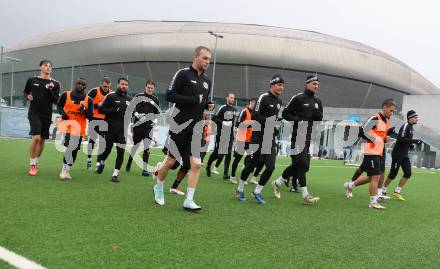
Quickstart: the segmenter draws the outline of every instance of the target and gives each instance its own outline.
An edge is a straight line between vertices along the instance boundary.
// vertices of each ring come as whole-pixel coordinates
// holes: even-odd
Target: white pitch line
[[[0,247],[0,260],[2,260],[17,268],[22,269],[46,269],[46,268],[32,261],[28,260],[28,259],[13,252],[1,246]]]

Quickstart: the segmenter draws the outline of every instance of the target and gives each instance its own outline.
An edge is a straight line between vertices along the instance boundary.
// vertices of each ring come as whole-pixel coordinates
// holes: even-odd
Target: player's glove
[[[134,115],[139,122],[143,122],[147,120],[146,119],[145,113],[141,113],[135,112]]]
[[[81,112],[85,112],[87,109],[87,107],[85,105],[81,104],[80,110]]]

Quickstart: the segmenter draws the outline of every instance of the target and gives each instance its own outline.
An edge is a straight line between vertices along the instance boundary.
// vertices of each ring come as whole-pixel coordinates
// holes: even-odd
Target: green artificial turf
[[[5,269],[11,269],[16,268],[12,266],[5,262],[0,259],[0,268]]]
[[[195,197],[196,201],[204,208],[196,214],[182,210],[183,197],[165,193],[166,205],[161,207],[153,204],[152,188],[154,183],[151,177],[140,177],[141,169],[134,166],[131,173],[120,172],[120,183],[109,182],[114,165],[115,151],[111,155],[101,176],[85,169],[85,155],[81,152],[71,171],[74,180],[60,181],[58,177],[62,164],[62,153],[56,151],[53,143],[48,143],[39,164],[40,173],[37,177],[28,176],[28,140],[0,139],[0,245],[49,268],[423,268],[438,268],[440,255],[440,200],[437,193],[440,188],[440,172],[414,168],[414,175],[402,192],[407,202],[389,201],[381,203],[388,209],[379,211],[368,208],[369,199],[367,185],[354,189],[354,198],[349,200],[344,197],[343,184],[352,174],[355,168],[342,165],[341,161],[313,161],[308,176],[309,192],[322,198],[320,203],[312,206],[303,205],[299,193],[289,193],[287,188],[282,187],[282,197],[279,201],[274,197],[269,182],[262,193],[268,204],[260,206],[250,195],[255,185],[245,186],[247,201],[239,203],[235,197],[235,185],[222,180],[220,174],[208,179],[203,169]],[[279,158],[272,179],[276,178],[289,163],[289,158]],[[164,158],[158,149],[152,151],[150,165]],[[168,176],[166,184],[167,191],[175,178],[175,171]],[[186,191],[186,178],[180,189]],[[6,264],[0,261],[0,268],[8,268]]]

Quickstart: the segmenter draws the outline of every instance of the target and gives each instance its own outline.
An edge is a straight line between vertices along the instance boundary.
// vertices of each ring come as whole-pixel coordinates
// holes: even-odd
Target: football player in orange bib
[[[58,111],[62,117],[62,120],[59,124],[58,131],[65,134],[64,141],[64,145],[66,149],[63,160],[63,166],[59,176],[61,180],[72,179],[72,178],[69,172],[71,167],[75,161],[83,138],[86,134],[87,120],[91,120],[93,117],[93,101],[84,91],[87,85],[86,80],[81,78],[76,81],[74,90],[68,90],[61,95],[57,105]]]

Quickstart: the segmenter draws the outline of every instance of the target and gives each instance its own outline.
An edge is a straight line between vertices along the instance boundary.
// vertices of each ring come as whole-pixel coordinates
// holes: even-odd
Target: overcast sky
[[[274,0],[262,1],[218,0],[214,1],[188,0],[181,1],[161,0],[152,1],[146,0],[96,0],[92,1],[76,0],[17,0],[13,1],[0,0],[0,45],[7,46],[37,34],[74,26],[119,20],[181,20],[231,22],[268,25],[315,31],[360,42],[383,51],[403,61],[438,86],[440,86],[440,1],[430,0],[400,0],[377,0],[359,1],[341,0],[337,1],[313,0]]]

